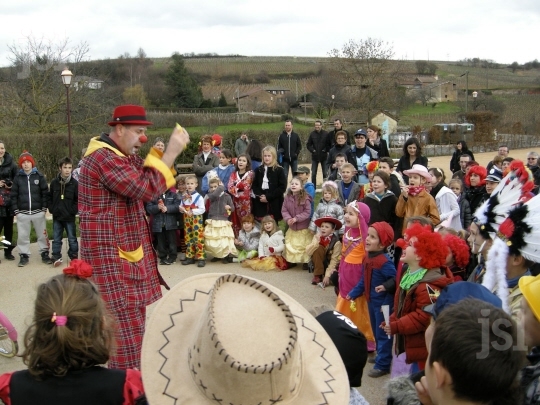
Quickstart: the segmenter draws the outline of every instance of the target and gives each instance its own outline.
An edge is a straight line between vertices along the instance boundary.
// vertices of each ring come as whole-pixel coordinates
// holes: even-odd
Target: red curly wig
[[[476,174],[480,177],[480,181],[479,186],[484,186],[486,182],[487,172],[486,168],[482,166],[472,166],[464,177],[465,184],[469,187],[471,186],[470,183],[470,177],[472,174]]]
[[[445,265],[448,252],[448,248],[445,244],[440,234],[432,231],[431,227],[428,225],[423,226],[418,223],[414,223],[411,227],[405,230],[405,236],[406,240],[411,241],[414,237],[416,240],[412,242],[415,249],[416,253],[420,258],[419,265],[425,269],[429,269],[441,267]],[[408,244],[401,238],[397,243],[398,246],[404,248]]]
[[[467,266],[469,262],[470,252],[469,247],[465,241],[457,236],[450,234],[448,234],[443,237],[443,240],[449,248],[452,255],[455,263],[458,267],[463,268]]]

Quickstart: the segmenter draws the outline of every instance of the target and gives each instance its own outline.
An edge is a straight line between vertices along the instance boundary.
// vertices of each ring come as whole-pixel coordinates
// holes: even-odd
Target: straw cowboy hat
[[[426,167],[420,164],[414,164],[411,169],[402,171],[406,176],[410,176],[412,174],[417,174],[423,177],[428,181],[432,181],[432,175],[431,175]]]
[[[154,404],[270,405],[299,404],[349,404],[349,386],[347,374],[340,356],[331,339],[318,322],[294,299],[271,285],[244,276],[229,274],[202,274],[184,280],[175,286],[158,304],[149,320],[143,342],[142,359],[143,381],[149,403]]]

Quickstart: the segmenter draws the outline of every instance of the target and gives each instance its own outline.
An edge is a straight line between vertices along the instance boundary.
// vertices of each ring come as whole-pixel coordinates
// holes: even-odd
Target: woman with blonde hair
[[[253,204],[253,214],[258,220],[267,215],[271,215],[277,223],[282,217],[281,211],[284,200],[284,194],[287,187],[287,177],[285,171],[277,162],[277,154],[276,149],[272,146],[266,146],[262,152],[263,163],[255,171],[252,189],[254,195]]]

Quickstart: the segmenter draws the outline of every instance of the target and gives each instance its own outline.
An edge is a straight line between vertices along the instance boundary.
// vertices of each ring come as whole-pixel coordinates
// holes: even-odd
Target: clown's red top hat
[[[112,120],[107,124],[110,126],[114,126],[118,124],[129,125],[140,125],[145,126],[152,125],[152,122],[147,121],[146,114],[144,107],[135,105],[124,105],[116,107],[114,110]]]

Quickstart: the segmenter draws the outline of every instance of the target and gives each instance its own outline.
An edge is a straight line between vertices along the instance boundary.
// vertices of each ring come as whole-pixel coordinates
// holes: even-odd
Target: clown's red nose
[[[139,137],[139,141],[143,144],[147,142],[148,140],[148,139],[146,135],[140,135]]]

